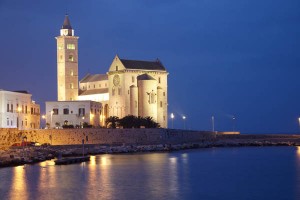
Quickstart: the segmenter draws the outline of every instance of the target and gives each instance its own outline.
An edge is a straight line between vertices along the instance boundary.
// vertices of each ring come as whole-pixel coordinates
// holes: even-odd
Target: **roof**
[[[24,94],[30,94],[31,95],[31,93],[29,93],[29,92],[25,90],[13,91],[8,90],[0,89],[0,91],[7,92],[21,93]]]
[[[137,76],[137,80],[157,80],[155,79],[151,76],[147,74],[144,74]]]
[[[107,74],[93,74],[93,75],[91,74],[87,74],[81,81],[80,79],[80,83],[84,83],[91,82],[101,81],[108,80],[108,78]]]
[[[11,91],[14,92],[20,93],[29,94],[29,92],[24,90],[20,90],[22,91]]]
[[[72,28],[68,15],[65,15],[64,23],[63,24],[62,29],[72,29]]]
[[[108,93],[108,88],[102,88],[100,89],[87,90],[81,91],[83,90],[79,91],[79,96],[90,95],[97,94]]]
[[[154,61],[146,61],[132,60],[120,59],[120,60],[123,64],[125,68],[130,69],[134,69],[151,70],[157,70],[166,71],[165,67],[163,65],[158,59]]]

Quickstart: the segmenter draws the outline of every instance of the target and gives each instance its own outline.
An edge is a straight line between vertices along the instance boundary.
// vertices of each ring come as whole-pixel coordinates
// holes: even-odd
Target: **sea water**
[[[0,169],[0,199],[85,199],[167,199],[247,199],[251,200],[266,199],[300,199],[300,148],[294,147],[243,147],[239,148],[216,148],[189,150],[166,153],[115,154],[108,154],[92,156],[90,161],[85,163],[60,166],[55,166],[53,161],[48,161],[38,164]]]

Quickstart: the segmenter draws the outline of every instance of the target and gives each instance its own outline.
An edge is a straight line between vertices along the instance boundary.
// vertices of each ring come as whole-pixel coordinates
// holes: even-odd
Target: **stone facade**
[[[158,60],[153,62],[141,61],[124,60],[116,56],[113,61],[109,69],[108,75],[109,91],[110,96],[109,101],[109,116],[117,116],[121,118],[127,115],[132,115],[144,117],[150,116],[159,123],[161,127],[166,128],[168,116],[167,113],[167,79],[168,73]],[[137,65],[144,69],[137,69],[132,65]],[[153,65],[162,66],[161,68],[154,68]],[[142,67],[149,64],[150,68]]]
[[[0,128],[17,128],[23,130],[36,129],[40,127],[40,106],[30,99],[32,95],[25,91],[15,92],[10,91],[0,90]]]
[[[68,16],[66,16],[65,20],[60,32],[60,36],[56,37],[57,43],[57,73],[58,101],[68,101],[77,100],[78,94],[78,37],[74,36],[74,31],[71,26]]]

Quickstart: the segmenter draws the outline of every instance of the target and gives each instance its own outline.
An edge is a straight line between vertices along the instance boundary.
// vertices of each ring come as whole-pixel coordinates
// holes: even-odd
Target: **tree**
[[[132,115],[129,115],[124,117],[120,119],[119,120],[119,125],[123,127],[124,128],[139,128],[138,124],[137,126],[137,121],[138,121],[137,117]]]
[[[84,122],[82,126],[84,128],[92,128],[92,125],[90,125],[86,122]]]
[[[120,119],[119,120],[119,125],[123,127],[124,128],[140,128],[142,126],[146,128],[158,128],[160,127],[159,124],[154,121],[152,117],[145,117],[145,118],[138,116],[138,117],[131,115],[129,115],[124,117]]]
[[[111,116],[107,118],[105,122],[107,128],[116,128],[117,127],[119,122],[119,118],[115,116]]]
[[[142,123],[141,121],[142,126],[144,126],[146,128],[158,128],[160,127],[159,123],[155,122],[152,117],[148,117],[150,116],[143,118],[142,119]]]

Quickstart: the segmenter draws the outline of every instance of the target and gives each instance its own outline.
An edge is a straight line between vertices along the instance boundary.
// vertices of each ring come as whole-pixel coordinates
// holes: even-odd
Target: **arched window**
[[[69,55],[68,61],[69,60],[70,61],[74,61],[74,56],[73,55]]]

